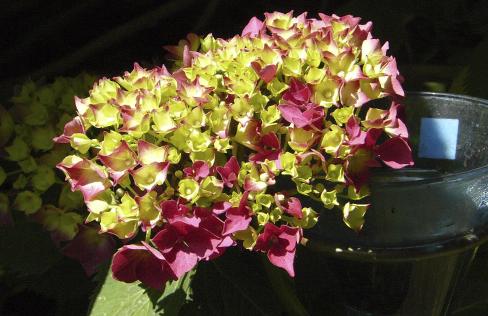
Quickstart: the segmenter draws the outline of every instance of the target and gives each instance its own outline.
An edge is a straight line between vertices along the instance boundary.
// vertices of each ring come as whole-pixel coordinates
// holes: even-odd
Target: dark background
[[[55,0],[24,0],[20,1],[3,1],[0,5],[0,70],[0,90],[3,97],[12,95],[12,87],[27,78],[49,80],[55,76],[76,74],[83,70],[102,76],[116,75],[131,68],[135,60],[148,67],[165,63],[163,45],[175,44],[189,32],[200,34],[212,33],[217,37],[227,38],[239,33],[253,15],[263,18],[263,12],[295,10],[295,15],[307,10],[310,16],[317,17],[317,12],[347,14],[363,17],[363,22],[370,20],[374,22],[373,35],[390,43],[390,54],[396,56],[402,73],[406,77],[405,87],[410,90],[427,90],[448,91],[488,97],[488,90],[485,83],[488,70],[486,60],[488,53],[488,0],[420,0],[398,1],[364,0],[272,0],[265,1],[193,0],[160,1],[152,0],[89,0],[77,1]]]
[[[373,36],[390,43],[390,54],[397,58],[399,69],[405,78],[405,89],[410,90],[446,91],[488,98],[488,0],[405,0],[401,1],[365,0],[276,0],[246,1],[224,0],[172,0],[168,1],[144,0],[80,0],[76,1],[58,0],[24,0],[12,1],[2,0],[0,6],[0,103],[6,102],[14,93],[14,88],[28,78],[46,83],[58,76],[72,76],[84,71],[101,76],[114,76],[131,69],[135,61],[148,68],[167,62],[163,45],[175,44],[190,31],[202,35],[212,33],[217,37],[227,38],[239,33],[253,15],[262,19],[264,12],[295,10],[295,15],[307,10],[310,17],[317,17],[317,12],[347,14],[363,17],[363,22],[374,21]],[[46,299],[49,282],[67,283],[66,289],[60,289],[49,297],[59,297],[70,311],[85,311],[92,286],[84,283],[78,266],[72,263],[59,265],[54,275],[46,275],[45,284],[35,284],[36,291],[10,296],[3,310],[11,310],[13,315],[24,315],[17,310],[27,301],[42,314],[47,315],[54,302]],[[460,289],[468,300],[456,301],[456,315],[488,315],[487,299],[488,295],[487,276],[488,253],[486,249],[481,251],[470,272],[469,287]],[[333,284],[327,285],[330,280],[322,279],[324,297],[316,298],[332,305],[337,295]]]

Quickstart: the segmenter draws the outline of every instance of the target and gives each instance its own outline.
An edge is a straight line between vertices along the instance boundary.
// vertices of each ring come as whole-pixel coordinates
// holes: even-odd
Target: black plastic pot
[[[316,227],[307,235],[309,248],[325,255],[335,257],[336,275],[344,274],[343,287],[351,299],[347,303],[350,315],[446,315],[455,289],[469,267],[479,245],[488,238],[488,101],[460,95],[421,92],[408,94],[405,100],[407,124],[415,157],[415,167],[410,169],[378,171],[372,179],[371,207],[366,214],[366,222],[361,232],[357,233],[340,224],[342,213],[324,210]],[[352,274],[345,267],[353,265],[356,272]],[[387,303],[381,301],[380,297],[390,297]]]

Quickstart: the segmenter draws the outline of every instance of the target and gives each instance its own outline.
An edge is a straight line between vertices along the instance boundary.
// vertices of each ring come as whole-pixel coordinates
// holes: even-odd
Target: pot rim
[[[371,185],[378,187],[401,187],[420,186],[444,183],[449,182],[456,182],[468,178],[479,177],[484,174],[488,174],[488,164],[482,166],[462,171],[453,172],[427,178],[428,179],[400,181],[384,181],[376,183],[372,182]],[[433,92],[421,91],[406,91],[406,97],[410,96],[443,97],[478,103],[480,106],[488,108],[488,100],[486,99],[460,94]]]

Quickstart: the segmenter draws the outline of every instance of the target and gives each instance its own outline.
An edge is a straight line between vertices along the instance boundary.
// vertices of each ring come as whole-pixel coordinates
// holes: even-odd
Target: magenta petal
[[[217,215],[223,214],[224,213],[233,206],[232,205],[230,202],[221,201],[223,202],[215,202],[212,208],[212,212]]]
[[[299,105],[309,102],[312,92],[310,88],[307,84],[303,83],[293,77],[290,81],[290,87],[283,95],[283,100]]]
[[[238,231],[245,230],[249,225],[252,219],[247,208],[243,211],[238,208],[230,208],[226,213],[226,221],[225,219],[222,235],[228,235]]]
[[[79,116],[77,116],[65,124],[63,134],[57,137],[53,138],[53,141],[57,143],[69,143],[70,141],[70,136],[71,136],[76,133],[83,133],[85,132],[83,124]]]
[[[346,125],[346,131],[350,139],[357,137],[359,135],[361,131],[359,123],[355,116],[351,116],[348,121]]]
[[[190,252],[188,248],[183,245],[176,246],[171,252],[165,255],[167,259],[168,264],[171,268],[177,278],[179,278],[189,271],[193,269],[196,265],[198,261],[198,256],[194,253]]]
[[[252,17],[250,21],[248,23],[244,28],[241,35],[243,37],[247,35],[250,37],[256,37],[264,29],[264,25],[263,22],[256,17]]]
[[[195,161],[193,165],[190,167],[184,168],[184,172],[186,176],[194,178],[197,181],[206,177],[210,174],[210,170],[209,166],[206,162],[202,161]]]
[[[286,251],[283,249],[271,249],[267,254],[268,258],[272,264],[285,270],[290,276],[291,277],[295,277],[294,266],[295,251],[290,252]]]
[[[112,272],[114,279],[124,282],[130,283],[139,280],[145,284],[155,289],[161,290],[167,281],[175,278],[175,274],[171,270],[164,260],[161,261],[162,255],[155,256],[153,252],[159,252],[155,249],[148,250],[149,245],[126,245],[117,251],[113,258],[112,265]]]
[[[378,158],[382,161],[388,166],[395,169],[399,169],[407,166],[411,166],[414,164],[412,156],[412,151],[406,140],[400,137],[395,137],[389,139],[380,145],[376,148],[375,152]]]
[[[274,78],[276,74],[277,70],[277,66],[273,64],[274,65],[268,65],[261,69],[258,74],[262,80],[266,83],[267,83],[271,82]]]
[[[302,208],[302,206],[299,199],[294,197],[290,197],[292,198],[289,198],[287,208],[285,208],[285,211],[289,214],[300,219],[303,217]]]

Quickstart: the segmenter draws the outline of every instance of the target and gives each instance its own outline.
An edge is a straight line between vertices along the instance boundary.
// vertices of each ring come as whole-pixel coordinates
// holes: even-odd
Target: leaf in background
[[[484,39],[481,41],[473,52],[470,59],[471,61],[468,67],[469,67],[465,76],[465,80],[464,84],[465,88],[465,92],[470,95],[483,98],[488,98],[488,91],[486,82],[488,74],[488,64],[486,61],[488,54],[488,35],[486,35]]]
[[[142,316],[161,315],[174,316],[178,315],[181,308],[185,303],[191,299],[191,292],[190,284],[195,272],[191,271],[178,280],[167,284],[164,292],[158,292],[144,288],[138,283],[126,283],[114,280],[109,270],[101,286],[100,290],[94,299],[92,307],[89,314],[91,316],[109,316],[113,315],[122,316]]]
[[[63,257],[55,246],[48,233],[37,223],[30,222],[23,216],[18,216],[15,220],[15,225],[11,227],[0,227],[0,237],[1,265],[5,268],[21,276],[26,275],[41,274],[45,272],[55,264]]]

